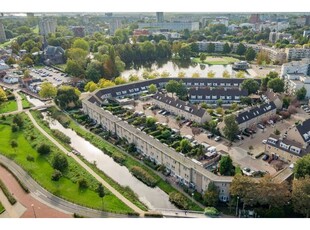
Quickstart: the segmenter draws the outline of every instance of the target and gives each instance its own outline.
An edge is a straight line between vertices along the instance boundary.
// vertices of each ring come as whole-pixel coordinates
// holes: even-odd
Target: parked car
[[[264,154],[264,155],[262,159],[262,160],[267,161],[269,159],[269,155],[268,154]]]
[[[215,136],[214,135],[213,133],[212,133],[210,133],[206,136],[210,139]]]
[[[257,127],[261,129],[265,129],[265,126],[259,123],[258,125],[257,123]]]
[[[243,135],[249,137],[250,137],[251,134],[250,134],[246,132],[242,132]]]
[[[220,136],[216,136],[214,139],[216,142],[221,140],[221,137]]]
[[[245,138],[240,135],[236,135],[236,139],[241,140],[245,140],[243,139]]]
[[[266,144],[267,142],[267,140],[265,139],[261,141],[263,142],[261,143]]]

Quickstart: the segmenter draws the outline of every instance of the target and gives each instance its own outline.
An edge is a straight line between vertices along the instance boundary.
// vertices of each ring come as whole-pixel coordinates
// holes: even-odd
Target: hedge
[[[146,218],[150,217],[148,218],[163,218],[163,214],[159,213],[145,213],[144,217],[145,216]]]
[[[155,187],[157,183],[157,180],[146,171],[140,167],[138,166],[133,166],[130,170],[131,172],[136,178],[140,180],[147,185],[151,187]]]
[[[0,166],[1,166],[11,173],[13,176],[17,181],[22,188],[26,193],[30,193],[30,191],[26,185],[10,170],[7,166],[0,162]]]
[[[13,196],[9,191],[8,189],[2,181],[1,179],[0,181],[0,190],[1,188],[3,192],[7,198],[11,205],[13,205],[17,202],[15,198]]]
[[[187,197],[186,197],[182,194],[179,192],[171,192],[169,195],[169,201],[170,201],[174,204],[179,208],[184,210],[188,210],[189,208],[189,203],[187,201]]]

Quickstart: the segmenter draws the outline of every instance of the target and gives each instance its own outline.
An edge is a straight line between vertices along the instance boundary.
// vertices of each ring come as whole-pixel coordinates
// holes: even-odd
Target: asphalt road
[[[32,179],[30,175],[21,168],[21,167],[11,160],[0,154],[0,161],[4,164],[22,181],[23,181],[30,191],[31,195],[35,198],[51,207],[71,214],[76,213],[82,216],[94,218],[124,218],[128,217],[127,215],[115,214],[92,209],[75,204],[58,197],[52,194],[40,186],[36,181]]]

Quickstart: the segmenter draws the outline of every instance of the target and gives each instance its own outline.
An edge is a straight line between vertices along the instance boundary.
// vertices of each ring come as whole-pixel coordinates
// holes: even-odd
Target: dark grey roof
[[[234,88],[236,87],[231,88],[225,87],[226,88],[221,87],[213,88],[207,87],[201,88],[195,87],[193,87],[189,89],[189,95],[206,96],[206,95],[215,96],[248,96],[248,91],[244,89],[238,88]]]
[[[141,93],[141,91],[147,90],[147,87],[151,84],[155,84],[159,88],[163,87],[169,80],[183,81],[185,85],[189,87],[194,86],[200,87],[213,86],[238,87],[246,79],[232,78],[228,79],[224,78],[181,78],[183,79],[177,78],[159,78],[155,79],[147,80],[135,82],[122,85],[114,86],[108,88],[100,89],[95,93],[97,97],[102,99],[102,96],[107,95],[111,97],[118,97],[125,96],[129,94],[135,94]],[[255,80],[260,81],[260,78]],[[119,95],[116,94],[118,91]],[[132,91],[131,93],[128,91]]]
[[[305,142],[310,142],[310,119],[309,119],[307,120],[306,120],[302,123],[296,126],[297,129],[300,134]]]
[[[87,100],[90,102],[98,106],[102,105],[101,104],[101,102],[99,102],[94,96],[92,96]]]
[[[58,46],[47,46],[44,51],[44,54],[47,55],[51,55],[62,54],[62,56],[65,52],[62,47]]]
[[[188,113],[190,113],[199,117],[203,117],[203,116],[206,112],[206,110],[202,108],[199,108],[191,104],[184,101],[180,100],[176,98],[170,97],[164,94],[160,93],[155,93],[157,94],[153,95],[154,100],[157,100],[174,107],[178,109],[182,110]]]
[[[256,117],[266,113],[274,109],[276,109],[274,102],[269,102],[271,103],[266,103],[258,107],[251,108],[249,111],[246,111],[238,114],[237,118],[236,116],[236,122],[237,120],[238,124],[241,124],[250,120]]]

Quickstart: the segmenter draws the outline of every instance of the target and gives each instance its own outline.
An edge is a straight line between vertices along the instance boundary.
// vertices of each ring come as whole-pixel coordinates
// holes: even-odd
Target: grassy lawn
[[[1,202],[0,203],[0,214],[2,214],[5,210],[5,208],[3,206]]]
[[[105,140],[89,132],[82,128],[77,124],[70,118],[71,120],[69,127],[75,131],[78,134],[83,137],[94,145],[100,149],[105,149],[110,152],[121,155],[125,158],[125,162],[124,160],[123,165],[127,167],[130,171],[130,169],[135,166],[138,166],[142,168],[158,181],[157,186],[166,193],[169,194],[170,192],[177,191],[177,190],[168,183],[163,180],[160,176],[156,174],[153,170],[141,163],[137,160],[123,151],[119,148]],[[188,198],[189,205],[190,203],[190,208],[188,209],[200,211],[203,209],[194,203],[189,199]]]
[[[66,67],[66,64],[56,64],[58,65],[54,65],[57,67],[64,71],[65,71]]]
[[[33,28],[33,31],[32,29],[33,33],[39,34],[39,26],[35,26],[37,27]]]
[[[104,207],[102,207],[102,201],[96,190],[98,186],[98,181],[83,168],[72,159],[66,156],[69,167],[62,172],[62,176],[59,181],[54,181],[50,179],[54,171],[52,164],[55,154],[61,151],[42,135],[33,125],[26,114],[22,114],[24,125],[21,130],[13,133],[10,126],[13,116],[7,116],[6,121],[0,120],[0,130],[1,134],[0,139],[0,153],[12,159],[28,172],[40,185],[52,193],[69,201],[85,206],[110,212],[123,213],[131,213],[133,211],[105,188],[106,195],[104,196],[103,201]],[[39,154],[36,149],[42,143],[48,144],[51,148],[51,153],[44,155]],[[83,179],[87,182],[88,188],[84,189],[79,188],[78,181]],[[10,146],[13,139],[17,142],[18,146],[14,149]],[[27,157],[33,157],[34,161],[27,160]]]
[[[11,39],[7,41],[1,44],[0,43],[0,48],[3,48],[10,45],[14,40],[15,39]]]
[[[16,100],[10,100],[5,102],[4,102],[0,104],[0,114],[3,113],[12,112],[17,110],[17,104]]]
[[[25,94],[21,93],[18,94],[21,96],[22,100],[22,105],[23,109],[25,109],[29,108],[33,106],[27,99]]]
[[[206,64],[211,65],[225,65],[233,63],[238,61],[240,60],[232,57],[225,57],[227,56],[219,57],[221,56],[217,57],[207,56],[206,60],[202,61],[201,61],[199,57],[193,59],[193,62]]]

